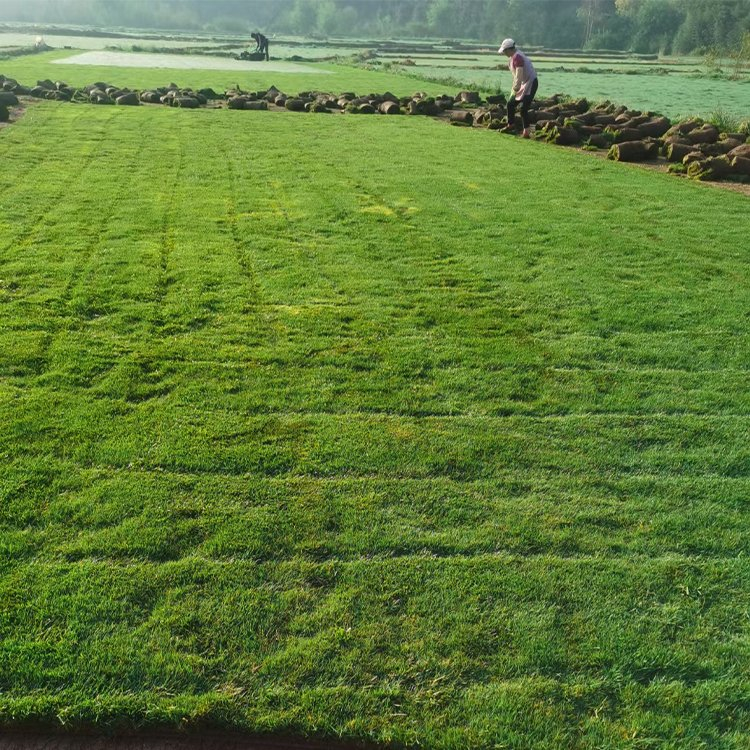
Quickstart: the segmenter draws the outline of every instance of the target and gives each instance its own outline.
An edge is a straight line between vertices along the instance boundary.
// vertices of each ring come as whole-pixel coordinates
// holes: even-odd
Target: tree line
[[[730,51],[737,48],[750,28],[750,0],[1,0],[0,21],[10,21],[146,29],[207,31],[244,34],[257,29],[266,33],[326,36],[396,38],[451,38],[493,43],[509,35],[521,44],[559,49],[609,49],[680,54]]]

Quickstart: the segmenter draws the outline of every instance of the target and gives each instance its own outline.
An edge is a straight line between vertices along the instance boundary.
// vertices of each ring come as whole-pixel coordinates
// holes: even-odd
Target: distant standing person
[[[256,44],[256,52],[260,52],[261,54],[265,54],[265,60],[268,61],[269,59],[269,46],[267,37],[260,33],[252,33],[251,38],[255,40]]]
[[[513,39],[508,38],[503,40],[499,49],[499,54],[503,54],[509,58],[509,68],[513,75],[512,91],[507,104],[508,126],[509,130],[513,130],[515,123],[515,113],[517,105],[521,102],[521,115],[523,127],[523,138],[530,138],[529,121],[529,110],[538,88],[538,78],[534,67],[529,58],[517,49]]]

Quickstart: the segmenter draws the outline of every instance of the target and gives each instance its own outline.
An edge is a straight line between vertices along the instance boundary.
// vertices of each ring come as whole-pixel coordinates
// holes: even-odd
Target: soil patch
[[[16,732],[3,732],[0,738],[0,750],[376,750],[376,746],[372,745],[332,740],[317,740],[286,736],[252,736],[228,732],[205,732],[180,734],[175,732],[160,732],[115,734],[41,733],[20,731]]]
[[[30,104],[32,103],[26,100],[21,100],[18,105],[8,107],[10,117],[8,121],[4,122],[0,122],[0,131],[4,128],[14,124],[19,119],[22,117],[26,109]]]
[[[163,53],[136,53],[105,51],[90,51],[53,61],[56,65],[78,65],[181,70],[219,70],[251,72],[256,71],[286,73],[305,73],[328,74],[329,72],[296,63],[280,61],[249,61],[199,55],[174,55]]]
[[[691,182],[700,184],[709,187],[736,192],[744,195],[750,198],[750,183],[740,183],[728,181],[700,181],[691,180]],[[660,156],[659,158],[649,162],[630,163],[623,166],[664,173],[669,164],[667,160]],[[581,154],[587,154],[604,159],[607,158],[607,151],[585,151],[577,149]],[[686,180],[689,179],[686,175],[672,175],[673,177]]]

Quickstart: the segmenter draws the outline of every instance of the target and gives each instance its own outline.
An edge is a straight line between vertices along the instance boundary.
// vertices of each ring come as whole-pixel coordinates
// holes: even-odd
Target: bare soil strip
[[[119,734],[40,733],[28,731],[0,732],[0,750],[376,750],[376,746],[351,742],[347,743],[334,740],[318,740],[270,735],[264,736],[251,736],[228,732],[203,732],[192,734],[180,734],[173,732],[158,732]]]
[[[688,180],[692,183],[714,188],[732,191],[750,197],[750,183],[742,183],[723,180],[715,181],[703,181],[691,180],[685,175],[671,175],[677,179]],[[665,173],[670,164],[667,160],[660,156],[658,159],[648,162],[638,162],[622,163],[622,166]],[[607,151],[602,150],[596,151],[586,151],[571,146],[581,153],[588,154],[605,159],[607,158]]]
[[[256,71],[286,73],[307,73],[326,74],[330,72],[295,63],[280,61],[249,61],[199,55],[172,55],[164,53],[136,53],[105,51],[91,51],[53,61],[56,65],[88,65],[118,67],[130,67],[151,69],[196,70],[220,70],[249,72]]]

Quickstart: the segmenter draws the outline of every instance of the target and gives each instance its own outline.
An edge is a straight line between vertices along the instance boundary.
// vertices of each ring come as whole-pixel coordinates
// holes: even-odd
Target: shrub
[[[720,108],[715,110],[708,116],[707,121],[717,127],[720,132],[742,132],[740,128],[742,124],[739,119],[723,109]]]

